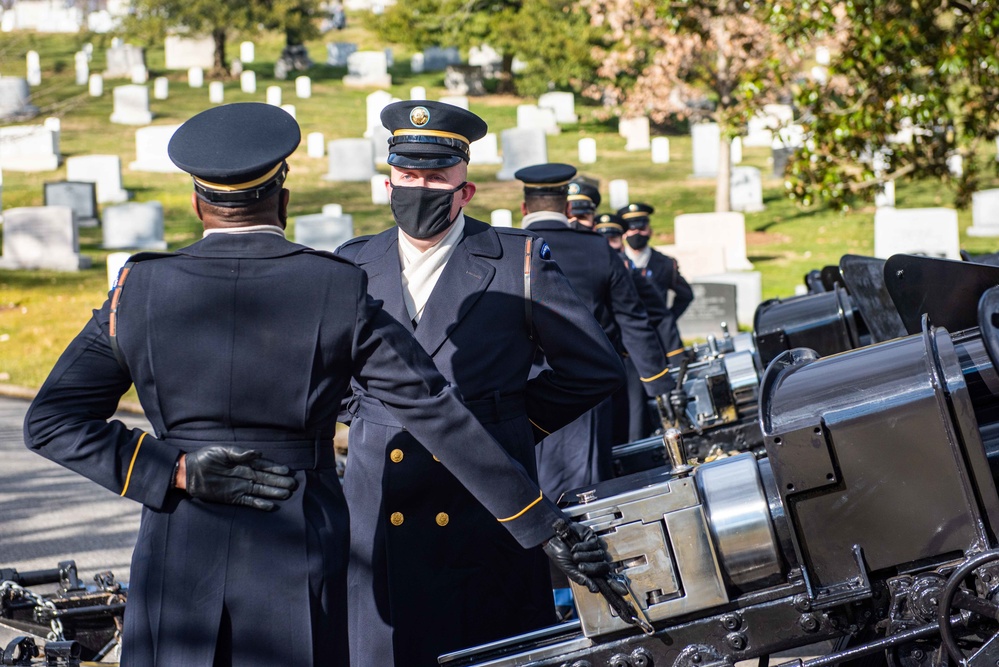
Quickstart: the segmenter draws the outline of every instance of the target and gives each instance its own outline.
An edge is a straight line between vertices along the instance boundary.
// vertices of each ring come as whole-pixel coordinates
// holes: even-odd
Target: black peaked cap
[[[654,212],[654,208],[648,204],[640,203],[632,203],[616,211],[619,218],[620,217],[626,228],[633,228],[642,227],[650,223],[649,216]]]
[[[532,192],[547,192],[567,194],[570,181],[575,177],[577,170],[571,165],[560,163],[547,163],[525,167],[515,172],[514,177],[524,183],[525,193]]]
[[[568,187],[568,200],[572,210],[575,213],[590,213],[596,210],[602,200],[598,189],[591,184],[579,181],[571,181]]]
[[[488,128],[484,120],[473,113],[460,107],[441,102],[422,100],[409,100],[389,104],[381,111],[380,118],[383,126],[390,131],[388,164],[395,167],[413,169],[438,169],[453,166],[463,160],[468,163],[470,156],[470,144],[484,137]]]
[[[612,213],[605,213],[600,215],[595,219],[594,230],[605,236],[621,236],[624,232],[624,226],[620,218],[616,215]]]

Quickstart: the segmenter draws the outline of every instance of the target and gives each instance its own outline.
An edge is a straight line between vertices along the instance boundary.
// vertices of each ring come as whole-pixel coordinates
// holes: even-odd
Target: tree
[[[466,48],[488,44],[502,56],[498,92],[519,92],[523,94],[537,94],[552,88],[580,87],[593,68],[590,51],[593,30],[585,13],[571,0],[412,0],[395,4],[379,17],[372,17],[368,25],[384,39],[420,50],[433,46]],[[512,68],[516,57],[528,66],[515,82]]]
[[[789,166],[789,194],[803,203],[826,202],[841,208],[857,200],[869,200],[883,183],[900,178],[932,177],[954,186],[956,205],[964,207],[977,187],[982,149],[996,139],[999,128],[999,50],[995,47],[999,28],[999,12],[993,0],[919,0],[859,1],[847,2],[817,2],[809,20],[788,27],[805,39],[821,37],[829,41],[834,54],[828,84],[808,83],[801,86],[796,96],[809,140]],[[952,174],[947,162],[955,156],[963,157],[963,174]]]
[[[122,30],[125,34],[145,36],[149,40],[163,39],[170,28],[185,28],[193,35],[210,35],[214,41],[215,52],[213,76],[227,76],[229,71],[225,51],[227,38],[233,31],[254,29],[265,13],[262,5],[257,0],[245,0],[241,2],[222,2],[218,0],[132,0],[129,14],[123,22]]]
[[[739,134],[757,109],[787,94],[786,79],[800,65],[796,50],[773,29],[774,9],[773,3],[730,0],[579,0],[591,16],[594,25],[604,30],[603,42],[594,56],[599,63],[597,78],[582,92],[625,116],[648,115],[652,121],[660,123],[672,118],[694,121],[711,120],[718,123],[722,136],[715,202],[716,211],[730,210],[729,184],[731,163],[730,140]]]

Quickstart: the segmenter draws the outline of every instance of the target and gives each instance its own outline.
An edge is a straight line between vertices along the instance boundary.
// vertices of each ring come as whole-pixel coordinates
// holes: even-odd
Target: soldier
[[[494,229],[462,212],[476,191],[466,174],[470,143],[485,135],[487,124],[474,114],[449,104],[410,100],[386,106],[380,118],[389,131],[390,199],[396,227],[345,243],[337,252],[357,263],[369,276],[369,290],[416,338],[488,431],[534,476],[534,444],[605,398],[622,384],[623,369],[603,331],[556,266],[544,240],[522,230]],[[555,621],[547,563],[539,550],[526,553],[431,454],[432,443],[405,429],[370,390],[355,382],[345,490],[351,508],[350,625],[352,659],[356,665],[431,665],[439,654],[548,626]],[[549,359],[549,371],[529,380],[532,362],[539,350]],[[475,456],[479,442],[466,439],[467,452]]]
[[[551,247],[552,256],[620,353],[627,353],[641,372],[642,382],[649,396],[668,393],[671,387],[665,355],[622,260],[599,235],[590,230],[572,228],[569,222],[568,187],[577,170],[570,165],[553,163],[527,167],[516,172],[515,177],[524,182],[524,199],[521,205],[524,228],[545,236]],[[541,487],[553,498],[568,490],[609,478],[611,473],[612,417],[610,400],[605,402],[543,441],[537,451]]]
[[[568,202],[570,207],[569,221],[573,227],[580,226],[590,229],[594,228],[594,220],[595,212],[601,201],[601,197],[597,188],[586,182],[575,180],[569,183]]]
[[[628,268],[638,294],[647,311],[650,322],[655,329],[664,350],[672,350],[682,348],[674,318],[659,290],[636,268],[624,254],[622,238],[625,230],[620,218],[616,214],[604,213],[596,218],[594,230],[605,238],[611,248],[617,251]],[[627,415],[626,419],[615,420],[615,443],[636,441],[649,436],[655,428],[656,420],[652,418],[648,399],[640,381],[634,364],[626,357],[624,361],[628,378],[626,386],[615,394],[615,416]]]
[[[487,506],[491,523],[498,518],[524,548],[543,543],[570,576],[585,577],[601,563],[577,563],[550,527],[562,514],[540,494],[537,484],[482,428],[410,334],[366,294],[366,274],[348,262],[285,240],[287,158],[300,143],[299,125],[284,111],[265,104],[235,104],[212,108],[193,117],[178,129],[167,148],[174,163],[194,177],[193,207],[205,230],[203,239],[175,253],[138,254],[122,269],[110,297],[69,345],[34,400],[25,418],[25,444],[39,453],[144,506],[133,561],[123,640],[122,664],[203,666],[346,665],[347,509],[335,469],[332,440],[336,415],[351,378],[378,400]],[[154,432],[145,433],[110,420],[122,396],[133,382]]]
[[[655,210],[652,206],[642,203],[633,203],[620,209],[617,214],[626,228],[624,236],[626,256],[659,291],[668,303],[670,291],[673,295],[670,309],[675,323],[693,300],[693,292],[690,286],[680,273],[676,260],[648,246],[651,235],[650,216]],[[677,363],[683,346],[666,350],[672,360]],[[674,339],[680,341],[678,329]]]

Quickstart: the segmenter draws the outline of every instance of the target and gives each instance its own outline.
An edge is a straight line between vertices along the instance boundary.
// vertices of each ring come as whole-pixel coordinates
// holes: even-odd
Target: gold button
[[[401,525],[404,521],[404,517],[402,513],[398,512],[395,512],[390,515],[390,521],[392,525],[397,526]]]
[[[404,457],[404,452],[400,449],[393,449],[390,453],[390,460],[395,463],[398,463],[402,461]]]
[[[442,512],[436,515],[436,523],[442,527],[446,526],[449,522],[449,517],[447,513]]]
[[[436,462],[440,462],[440,459],[434,455],[433,458]]]

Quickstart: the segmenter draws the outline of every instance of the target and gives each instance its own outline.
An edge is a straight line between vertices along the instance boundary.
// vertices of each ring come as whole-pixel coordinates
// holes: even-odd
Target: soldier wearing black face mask
[[[650,216],[655,210],[652,206],[642,203],[633,203],[618,210],[617,214],[626,227],[624,238],[625,243],[624,252],[633,265],[659,290],[663,298],[669,302],[669,296],[672,291],[672,303],[669,309],[675,323],[693,300],[693,292],[690,286],[680,273],[676,260],[648,246],[651,237]],[[667,350],[671,362],[679,363],[682,348]],[[676,336],[671,338],[676,340],[680,339],[678,330]]]
[[[467,176],[470,143],[485,136],[487,126],[477,115],[452,105],[426,101],[406,101],[388,105],[381,114],[382,124],[389,130],[390,200],[396,227],[345,243],[337,252],[368,272],[368,292],[411,332],[488,432],[536,479],[534,444],[597,404],[623,383],[624,370],[606,335],[556,265],[544,239],[523,230],[494,228],[463,213],[476,189]],[[555,623],[547,560],[540,548],[525,551],[439,461],[385,409],[366,387],[355,384],[347,413],[351,423],[345,490],[351,514],[351,555],[349,581],[349,626],[351,662],[356,665],[435,665],[440,654],[537,629]],[[542,351],[550,368],[529,380],[532,361]],[[468,441],[468,453],[474,456],[480,443]]]

